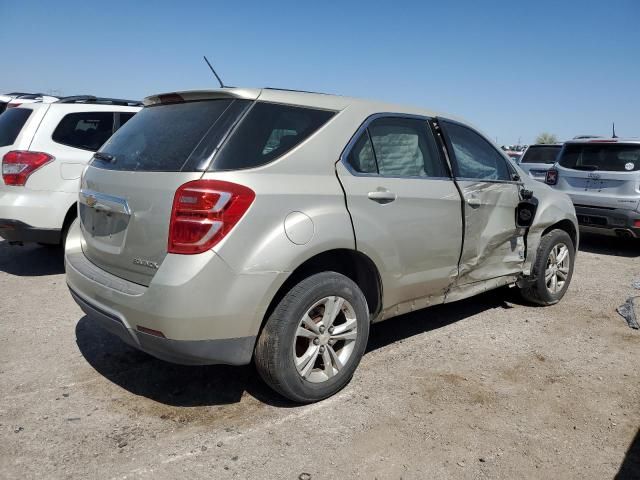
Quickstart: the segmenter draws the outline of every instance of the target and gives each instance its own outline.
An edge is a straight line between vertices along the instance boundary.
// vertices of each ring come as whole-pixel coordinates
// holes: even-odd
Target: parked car
[[[567,141],[560,153],[556,165],[547,173],[546,182],[558,191],[568,194],[574,203],[580,225],[593,228],[602,233],[614,233],[623,237],[640,237],[640,139],[599,138]]]
[[[577,223],[570,198],[530,179],[484,136],[470,126],[424,110],[337,96],[277,90],[229,89],[173,93],[147,97],[144,109],[122,128],[95,155],[80,181],[79,216],[68,235],[65,258],[67,279],[71,294],[90,319],[135,347],[161,359],[184,364],[248,364],[253,358],[261,376],[272,388],[296,402],[313,402],[331,395],[349,382],[366,348],[370,324],[425,307],[459,300],[505,285],[519,286],[525,297],[544,306],[558,302],[565,293],[571,279],[578,240]]]
[[[26,103],[14,108],[10,108],[0,115],[0,157],[2,161],[2,181],[0,185],[0,236],[9,241],[18,243],[35,242],[54,245],[64,242],[68,227],[76,216],[80,175],[94,153],[119,127],[125,123],[141,108],[137,102],[83,96],[79,97],[69,97],[54,103]]]
[[[520,167],[532,178],[541,182],[545,181],[547,171],[553,166],[562,147],[562,144],[535,144],[529,146],[525,151],[522,156],[519,163]]]

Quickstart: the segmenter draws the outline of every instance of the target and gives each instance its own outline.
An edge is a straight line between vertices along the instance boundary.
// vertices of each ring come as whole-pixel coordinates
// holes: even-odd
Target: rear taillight
[[[20,106],[22,104],[18,103],[9,103],[6,108],[8,109],[9,108],[15,108]]]
[[[196,180],[182,185],[176,192],[174,199],[169,230],[168,253],[185,254],[197,254],[208,250],[224,238],[248,210],[255,197],[255,193],[247,187],[229,182],[216,180]]]
[[[555,185],[557,184],[558,176],[558,171],[554,169],[551,169],[546,172],[545,183],[549,185]]]
[[[30,175],[37,170],[54,159],[51,155],[41,152],[19,151],[10,151],[3,157],[2,164],[2,177],[6,185],[20,186],[24,186]]]

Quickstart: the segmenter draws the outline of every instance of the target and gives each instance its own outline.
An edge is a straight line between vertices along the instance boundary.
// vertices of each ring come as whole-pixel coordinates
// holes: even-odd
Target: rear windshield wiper
[[[93,156],[94,158],[105,161],[109,163],[115,163],[116,159],[117,158],[113,155],[107,153],[101,152],[95,152]]]

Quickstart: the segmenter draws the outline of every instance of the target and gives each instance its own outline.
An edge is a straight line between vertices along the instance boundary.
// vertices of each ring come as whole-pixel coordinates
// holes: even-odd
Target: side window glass
[[[378,173],[372,145],[368,134],[365,130],[360,136],[360,137],[353,146],[346,160],[355,172],[364,173],[374,174]]]
[[[445,168],[437,149],[434,137],[426,121],[414,119],[391,117],[375,119],[368,127],[371,137],[380,175],[395,176],[424,177],[443,177],[447,176]]]
[[[267,164],[280,157],[307,139],[332,118],[336,112],[295,106],[261,102],[257,102],[240,123],[213,162],[212,170],[223,170],[251,168]]]
[[[113,135],[114,115],[112,112],[84,112],[80,113],[74,113],[66,115],[57,126],[52,136],[53,141],[72,147],[92,151],[96,151]]]
[[[119,124],[118,128],[119,128],[126,124],[135,114],[134,112],[121,112],[117,115],[119,115]],[[115,134],[115,129],[114,132]]]
[[[490,143],[485,140],[482,136],[470,129],[461,125],[446,122],[442,122],[447,132],[454,151],[455,158],[454,171],[456,176],[460,178],[487,180],[510,180],[510,172],[505,160]]]

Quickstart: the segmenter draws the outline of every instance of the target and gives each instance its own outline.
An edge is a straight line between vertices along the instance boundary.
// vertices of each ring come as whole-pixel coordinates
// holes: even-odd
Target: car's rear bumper
[[[253,349],[263,318],[271,300],[284,280],[285,274],[277,272],[266,272],[262,274],[240,274],[230,269],[222,259],[212,252],[207,252],[197,259],[193,256],[168,255],[148,286],[139,285],[106,272],[89,261],[82,251],[82,237],[77,221],[70,228],[66,243],[65,262],[67,283],[75,300],[90,320],[118,336],[127,343],[154,356],[174,363],[189,364],[222,364],[241,365],[251,362]],[[196,259],[199,268],[184,268],[193,266]]]
[[[0,218],[0,236],[9,242],[30,243],[34,242],[48,244],[59,244],[61,239],[61,229],[50,229],[36,228],[18,220]]]
[[[129,328],[121,319],[83,298],[70,287],[71,295],[89,319],[97,325],[120,338],[126,343],[155,357],[169,362],[187,365],[226,364],[235,365],[243,365],[250,362],[256,337],[252,336],[239,338],[199,340],[175,340],[147,333]]]
[[[632,210],[625,209],[603,208],[579,205],[575,207],[579,225],[595,229],[601,229],[627,232],[633,236],[640,238],[640,227],[637,222],[640,222],[640,213]]]

